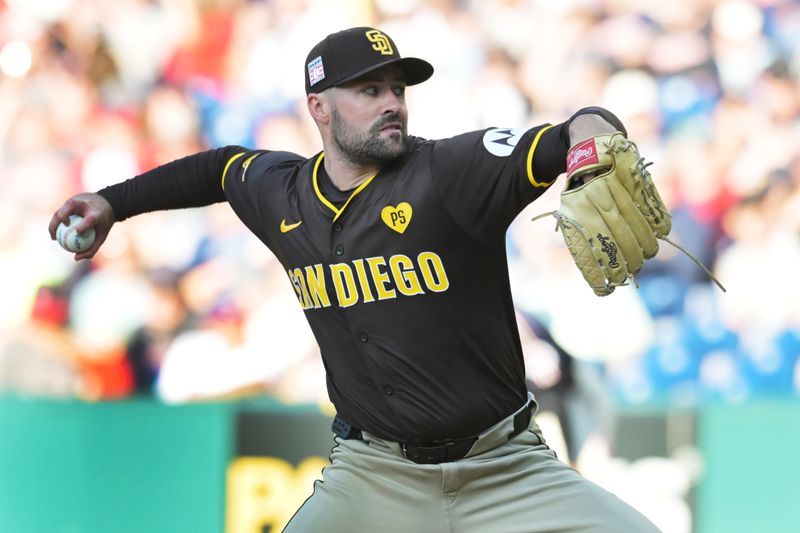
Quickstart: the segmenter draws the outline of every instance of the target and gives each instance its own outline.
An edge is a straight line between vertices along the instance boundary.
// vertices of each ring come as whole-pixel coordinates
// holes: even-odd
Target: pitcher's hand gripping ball
[[[627,139],[622,132],[593,137],[574,145],[567,153],[567,185],[561,194],[559,210],[537,216],[534,220],[547,215],[554,215],[565,242],[578,268],[594,292],[600,296],[611,294],[617,286],[624,285],[640,271],[645,260],[655,256],[659,248],[658,239],[669,242],[688,255],[724,290],[722,286],[702,264],[685,250],[667,238],[671,228],[671,216],[655,187],[647,168],[651,163],[645,163],[635,143]]]
[[[83,220],[83,217],[76,215],[70,215],[70,222],[68,226],[62,222],[57,228],[56,233],[56,239],[60,246],[66,250],[75,253],[82,252],[90,248],[94,242],[96,234],[93,226],[83,233],[77,233],[77,225]]]

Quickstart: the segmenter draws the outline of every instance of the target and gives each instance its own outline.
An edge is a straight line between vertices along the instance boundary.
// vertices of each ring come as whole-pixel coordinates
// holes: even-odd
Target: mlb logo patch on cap
[[[319,56],[307,64],[309,80],[309,85],[312,86],[325,78],[325,75],[321,56]]]

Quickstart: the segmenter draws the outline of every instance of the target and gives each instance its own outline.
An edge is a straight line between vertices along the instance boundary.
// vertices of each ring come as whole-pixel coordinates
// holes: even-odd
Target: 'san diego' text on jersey
[[[417,255],[416,260],[402,254],[391,255],[388,259],[381,256],[355,259],[351,261],[327,265],[329,277],[333,286],[334,301],[329,293],[325,273],[325,265],[319,264],[290,268],[287,272],[300,304],[304,310],[328,307],[336,303],[343,308],[362,303],[366,303],[397,298],[399,296],[414,296],[424,294],[428,291],[437,293],[446,291],[449,287],[449,281],[443,262],[438,254],[428,251],[423,251]]]

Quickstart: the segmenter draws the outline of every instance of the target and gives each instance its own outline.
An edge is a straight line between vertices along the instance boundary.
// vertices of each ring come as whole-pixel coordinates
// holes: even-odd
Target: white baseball
[[[62,221],[57,228],[56,235],[56,239],[60,246],[66,250],[75,253],[84,251],[90,248],[94,242],[96,234],[93,226],[83,233],[77,233],[77,225],[83,220],[83,217],[76,215],[70,215],[70,223],[67,227]]]

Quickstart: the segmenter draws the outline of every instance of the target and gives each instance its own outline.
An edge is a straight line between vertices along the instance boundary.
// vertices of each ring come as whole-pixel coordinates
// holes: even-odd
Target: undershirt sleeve
[[[227,146],[188,156],[160,166],[122,182],[104,188],[96,192],[111,204],[116,220],[121,221],[136,215],[151,211],[200,207],[226,201],[226,197],[222,187],[221,177],[230,158],[237,153],[246,152],[247,149],[237,146]]]

